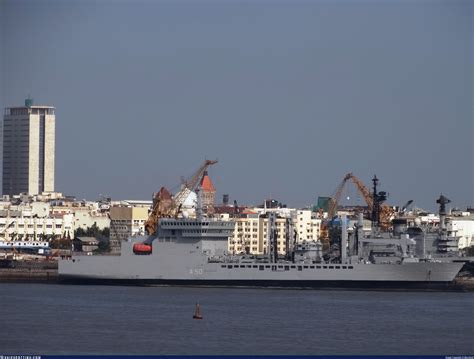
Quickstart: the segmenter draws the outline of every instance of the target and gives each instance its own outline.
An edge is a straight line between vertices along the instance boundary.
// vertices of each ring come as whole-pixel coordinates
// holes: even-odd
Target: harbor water
[[[0,354],[334,354],[450,355],[474,354],[474,293],[410,292],[382,292],[217,288],[94,286],[84,286],[44,284],[22,284],[2,283],[0,287],[0,317],[2,321],[0,340]],[[193,320],[197,301],[200,305],[203,320]]]

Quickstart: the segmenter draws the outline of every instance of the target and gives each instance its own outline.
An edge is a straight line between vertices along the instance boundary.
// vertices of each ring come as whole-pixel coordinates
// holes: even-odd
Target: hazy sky
[[[368,185],[375,172],[381,180],[381,188],[390,193],[389,204],[400,205],[412,198],[416,206],[433,209],[441,191],[459,207],[474,205],[473,132],[473,1],[228,1],[0,1],[1,25],[1,107],[21,105],[29,93],[37,104],[56,105],[56,190],[92,200],[105,193],[115,199],[148,199],[163,185],[176,189],[181,175],[188,176],[207,158],[221,161],[209,171],[220,196],[225,192],[240,203],[257,203],[270,196],[295,207],[314,203],[318,195],[332,195],[345,173],[353,172]],[[344,194],[359,200],[353,187]]]

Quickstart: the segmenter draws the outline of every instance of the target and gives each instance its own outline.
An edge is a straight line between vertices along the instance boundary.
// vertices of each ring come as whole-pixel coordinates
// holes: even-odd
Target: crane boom
[[[336,213],[339,200],[342,194],[345,184],[350,180],[353,182],[364,199],[368,207],[369,212],[372,212],[374,205],[373,197],[369,189],[365,186],[361,180],[351,173],[347,173],[341,182],[336,189],[335,195],[330,201],[328,213],[328,218],[330,219],[334,217]],[[382,228],[388,228],[390,225],[390,220],[394,214],[394,210],[389,206],[383,203],[380,208],[380,223]]]
[[[348,180],[351,180],[355,185],[367,204],[370,210],[373,205],[373,200],[370,192],[367,188],[356,176],[351,173],[347,173],[341,182],[336,189],[336,192],[334,198],[331,198],[328,213],[328,217],[331,218],[336,214],[337,207],[345,185]]]
[[[209,166],[216,164],[219,161],[215,160],[205,160],[203,164],[199,168],[190,179],[189,182],[185,180],[181,189],[174,197],[173,200],[174,200],[173,209],[179,211],[179,207],[181,207],[188,195],[190,191],[194,191],[200,179]]]
[[[216,164],[218,160],[205,160],[203,164],[199,168],[191,177],[188,181],[184,180],[180,191],[175,194],[172,198],[170,194],[163,186],[159,192],[154,195],[153,208],[145,224],[145,229],[147,234],[151,235],[155,233],[157,228],[159,219],[165,217],[175,217],[179,214],[181,207],[186,199],[190,192],[195,190],[200,179],[209,166]]]

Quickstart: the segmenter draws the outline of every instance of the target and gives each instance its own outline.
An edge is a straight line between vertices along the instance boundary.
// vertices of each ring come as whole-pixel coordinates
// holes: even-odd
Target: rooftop
[[[215,192],[216,190],[209,176],[208,175],[207,171],[204,173],[200,184],[203,191],[208,192]]]
[[[5,109],[29,109],[27,108],[36,109],[34,108],[43,109],[52,109],[56,108],[54,106],[42,105],[33,105],[31,106],[22,106],[8,107]]]

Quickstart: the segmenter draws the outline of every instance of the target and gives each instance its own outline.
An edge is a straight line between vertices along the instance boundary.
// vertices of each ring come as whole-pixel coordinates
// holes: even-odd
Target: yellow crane
[[[365,185],[354,175],[351,173],[347,173],[341,182],[336,189],[334,197],[331,198],[329,202],[328,217],[330,220],[334,217],[337,211],[337,207],[344,188],[347,181],[351,180],[355,185],[369,207],[369,212],[373,206],[373,200],[372,195]]]
[[[153,201],[153,207],[148,219],[145,223],[145,229],[148,235],[153,235],[156,231],[159,218],[167,218],[176,217],[179,213],[183,204],[190,192],[194,191],[196,188],[205,171],[207,171],[208,167],[217,163],[217,160],[205,160],[203,163],[188,180],[183,181],[180,191],[173,196],[170,193],[166,188],[162,187],[159,192],[155,193]]]
[[[338,204],[346,183],[350,180],[353,182],[356,187],[366,203],[368,208],[368,212],[371,213],[374,208],[374,204],[373,195],[360,179],[351,173],[347,173],[343,179],[337,187],[334,195],[329,202],[328,214],[328,218],[329,222],[336,214]],[[380,227],[384,230],[388,229],[391,224],[391,219],[393,218],[395,211],[389,206],[383,203],[380,207]],[[322,238],[328,237],[328,231],[327,227],[323,226],[321,232]]]

